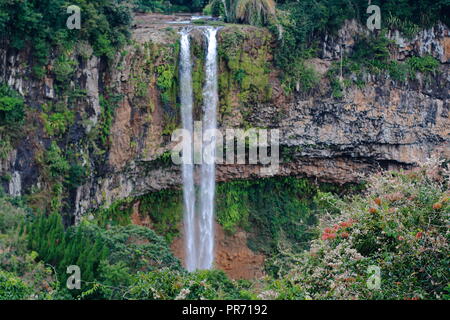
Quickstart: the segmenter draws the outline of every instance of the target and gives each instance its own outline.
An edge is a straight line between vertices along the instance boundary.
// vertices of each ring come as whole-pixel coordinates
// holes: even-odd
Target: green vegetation
[[[221,71],[219,77],[220,109],[222,113],[226,114],[232,111],[234,107],[247,107],[257,102],[267,101],[271,96],[271,88],[269,84],[270,65],[268,61],[270,52],[271,35],[264,30],[252,30],[252,35],[237,27],[235,27],[226,32],[221,32],[221,44],[219,48],[219,61],[221,65]],[[252,43],[253,38],[257,38],[261,45],[256,49],[251,50],[246,50],[246,43]]]
[[[28,299],[34,294],[40,299],[68,299],[73,297],[84,299],[359,299],[442,299],[448,296],[449,245],[447,227],[450,205],[448,189],[449,170],[441,163],[433,160],[417,170],[406,172],[388,172],[370,177],[364,192],[342,197],[326,186],[319,191],[304,180],[291,178],[233,182],[219,185],[218,199],[222,199],[218,207],[219,222],[233,226],[248,219],[247,228],[255,226],[254,232],[265,234],[278,228],[264,230],[264,220],[277,225],[284,233],[283,237],[269,236],[277,239],[277,250],[268,257],[269,275],[263,279],[248,281],[229,280],[221,270],[186,273],[170,252],[166,241],[148,228],[136,226],[111,226],[106,230],[84,219],[79,225],[65,229],[58,214],[36,216],[19,201],[0,197],[0,299]],[[145,197],[139,201],[144,209],[155,206],[155,215],[169,208],[164,204],[180,194],[161,193],[156,197]],[[69,291],[65,287],[66,267],[73,264],[82,266],[82,289]],[[376,266],[381,268],[380,289],[370,289],[366,283],[372,279],[367,271],[369,266]],[[311,215],[305,208],[311,204],[320,215],[320,223],[316,226],[307,224]],[[293,241],[285,241],[292,235],[301,236]],[[158,223],[170,224],[169,220],[162,219]],[[301,233],[309,245],[302,242]]]
[[[74,67],[77,63],[73,60],[68,58],[66,55],[62,54],[57,58],[55,62],[52,70],[55,75],[56,81],[65,86],[67,86],[67,83],[74,71]]]
[[[114,202],[107,208],[100,208],[95,214],[95,218],[96,222],[100,227],[104,228],[115,225],[121,226],[125,226],[131,224],[131,216],[132,212],[131,201],[130,199],[126,199],[120,200]]]
[[[314,233],[312,227],[316,221],[313,208],[313,199],[317,189],[306,180],[291,178],[274,178],[270,179],[263,179],[231,182],[219,185],[217,192],[217,220],[227,231],[232,232],[238,227],[242,227],[252,234],[249,240],[250,247],[254,250],[270,254],[276,251],[278,243],[283,240],[293,243],[300,249],[307,247],[307,243]]]
[[[213,15],[223,14],[225,21],[229,23],[233,23],[240,22],[248,24],[261,26],[266,25],[271,21],[275,19],[275,9],[276,5],[274,0],[211,0],[207,10],[210,10]]]
[[[19,199],[10,199],[6,198],[0,194],[0,299],[30,299],[32,293],[35,299],[47,299],[51,294],[57,285],[52,268],[37,260],[38,253],[29,250],[27,237],[24,229],[31,212],[29,208],[25,207]]]
[[[176,90],[177,86],[176,87],[175,81],[177,77],[176,69],[174,65],[161,65],[157,67],[157,85],[160,90],[163,104],[166,104],[176,101],[177,94]]]
[[[449,171],[434,159],[417,171],[409,172],[388,172],[371,177],[368,182],[367,192],[344,200],[325,194],[323,200],[329,202],[334,208],[330,215],[322,217],[320,227],[322,234],[320,238],[312,242],[310,251],[300,255],[294,254],[287,248],[284,257],[276,261],[281,264],[288,262],[283,278],[307,296],[316,299],[442,299],[449,282],[448,275],[450,264],[449,253],[448,216],[450,209],[448,186]],[[368,288],[367,282],[370,275],[367,271],[369,266],[378,266],[381,270],[381,286],[379,290]]]
[[[207,5],[209,0],[172,0],[168,1],[162,0],[134,0],[134,10],[140,12],[174,13],[177,12],[201,12],[203,8]]]
[[[166,10],[167,6],[164,0],[136,0],[134,1],[135,5],[135,11],[142,12],[163,12]]]
[[[93,135],[96,136],[99,141],[99,145],[101,146],[102,150],[108,150],[110,143],[110,134],[114,116],[115,109],[117,108],[119,102],[122,100],[123,96],[121,95],[116,95],[107,93],[106,95],[100,97],[100,106],[102,110],[100,117],[100,125],[95,127],[95,131]]]
[[[43,156],[42,162],[43,168],[42,173],[48,183],[48,191],[46,191],[50,193],[50,206],[46,208],[49,212],[57,214],[63,207],[64,202],[63,201],[64,194],[63,185],[64,180],[70,167],[69,164],[63,155],[62,151],[55,141],[53,141],[48,149]]]
[[[22,300],[26,299],[30,296],[31,290],[21,279],[17,277],[10,273],[6,272],[0,270],[0,300]]]
[[[286,178],[273,178],[228,182],[219,184],[217,190],[217,221],[228,233],[235,233],[239,227],[252,234],[249,240],[250,247],[256,251],[272,254],[277,251],[277,244],[282,240],[296,245],[300,251],[308,247],[308,241],[315,235],[314,226],[317,221],[316,213],[320,206],[314,199],[320,190],[330,190],[330,185],[315,186],[307,180],[288,177]],[[101,226],[112,225],[126,225],[130,223],[133,204],[138,200],[141,219],[146,222],[149,217],[151,228],[158,234],[164,237],[170,244],[180,233],[180,224],[182,219],[183,209],[182,191],[178,190],[163,190],[140,197],[136,200],[129,199],[112,204],[108,209],[99,210],[94,216]],[[338,189],[331,188],[334,192]]]
[[[6,85],[0,83],[0,159],[6,159],[8,155],[12,150],[13,140],[17,140],[20,135],[20,131],[25,119],[25,103],[23,97],[17,92]]]
[[[0,127],[6,126],[4,127],[12,128],[22,124],[24,119],[24,100],[22,96],[18,93],[7,86],[8,85],[0,84]]]
[[[348,1],[332,0],[307,0],[299,2],[287,0],[288,1],[279,1],[277,20],[273,22],[270,28],[273,33],[278,35],[279,41],[275,51],[275,63],[283,72],[282,81],[287,92],[291,92],[297,80],[305,77],[302,73],[303,68],[298,66],[303,66],[305,59],[316,56],[316,49],[323,33],[335,34],[347,19],[355,19],[364,25],[368,16],[366,13],[367,1],[359,0]],[[449,8],[448,2],[444,1],[423,0],[419,1],[405,0],[389,0],[387,1],[371,1],[375,5],[379,5],[387,22],[382,25],[383,29],[391,28],[398,29],[408,35],[415,34],[420,28],[432,26],[440,20],[448,25],[449,21],[446,12]],[[372,37],[368,39],[363,39],[360,44],[360,50],[367,49],[367,53],[374,54],[371,67],[379,69],[380,65],[378,63],[386,52],[388,43],[381,37]],[[343,83],[332,83],[335,97],[340,97],[339,90]],[[314,86],[314,82],[306,81]],[[336,79],[335,75],[330,79]]]
[[[48,104],[42,106],[43,110],[41,117],[46,133],[51,137],[55,137],[63,135],[74,122],[75,115],[73,111],[69,110],[65,104],[61,103],[54,104],[56,105]]]
[[[275,9],[276,5],[274,0],[238,0],[235,5],[235,12],[232,16],[236,17],[236,20],[241,22],[246,23],[253,25],[267,25],[271,19],[275,19]]]
[[[364,75],[369,73],[374,75],[383,74],[388,74],[390,78],[401,83],[415,79],[417,73],[421,73],[426,76],[429,76],[436,73],[440,64],[436,58],[428,55],[421,57],[415,56],[409,57],[403,62],[399,62],[390,58],[390,48],[394,45],[393,41],[388,40],[383,33],[377,36],[366,37],[359,39],[356,43],[353,51],[348,57],[344,57],[342,61],[334,62],[328,72],[327,76],[331,84],[333,98],[339,98],[343,96],[343,90],[347,87],[353,85],[360,86],[364,86]]]
[[[163,269],[156,272],[148,273],[141,273],[137,275],[135,282],[129,289],[129,298],[149,300],[174,299],[186,299],[190,300],[205,299],[211,300],[224,299],[245,299],[246,297],[239,289],[239,285],[233,281],[229,280],[223,272],[218,270],[208,271],[201,271],[194,273],[188,274],[180,272],[174,272],[167,269]]]
[[[147,44],[146,47],[148,51],[147,61],[148,67],[154,76],[155,78],[156,86],[158,89],[164,111],[164,122],[163,135],[170,135],[177,126],[179,119],[179,110],[178,97],[179,89],[178,76],[179,72],[178,61],[180,46],[177,40],[172,45],[166,46],[159,46],[152,43]]]
[[[125,1],[116,1],[112,0],[94,1],[74,0],[69,4],[80,6],[82,14],[82,28],[78,30],[69,30],[66,26],[66,22],[69,16],[66,12],[68,4],[63,0],[29,1],[17,1],[1,0],[0,5],[0,39],[8,42],[11,47],[21,50],[31,46],[33,58],[33,68],[35,76],[42,77],[45,73],[44,66],[48,61],[52,48],[56,47],[60,51],[65,51],[69,48],[73,48],[77,41],[83,40],[91,44],[97,56],[105,56],[111,58],[115,55],[116,48],[120,47],[126,42],[129,35],[129,27],[131,23],[131,16]],[[65,66],[58,69],[59,76],[67,75],[69,69],[67,63]]]
[[[192,55],[194,58],[192,73],[192,84],[193,92],[194,104],[196,108],[201,108],[203,101],[203,89],[205,77],[204,70],[205,52],[204,48],[200,44],[193,40],[191,44],[192,48]]]
[[[137,226],[113,227],[108,230],[102,229],[91,223],[84,221],[81,225],[64,230],[60,215],[54,214],[47,217],[41,215],[37,217],[26,228],[29,248],[37,252],[42,260],[55,267],[55,271],[59,276],[61,283],[65,284],[68,276],[65,271],[68,265],[78,265],[83,272],[83,287],[81,291],[71,292],[76,295],[93,288],[92,283],[102,279],[111,279],[111,275],[102,274],[106,270],[111,270],[119,267],[125,268],[130,272],[159,269],[166,266],[179,271],[179,262],[172,256],[164,240],[156,235],[149,229]]]
[[[303,68],[304,60],[316,55],[311,49],[317,46],[318,37],[323,33],[327,31],[336,32],[346,19],[356,16],[355,9],[350,1],[325,0],[317,1],[309,0],[299,2],[289,1],[279,7],[280,11],[277,16],[277,22],[272,24],[270,28],[274,34],[277,34],[280,40],[275,50],[275,62],[276,66],[283,70],[284,74],[282,80],[288,92],[292,91],[295,85],[297,79],[299,79]]]
[[[11,141],[10,143],[9,137],[6,137],[1,139],[0,142],[0,159],[6,159],[12,150]]]
[[[26,195],[27,204],[39,213],[60,213],[66,211],[69,205],[67,199],[68,194],[83,183],[87,176],[87,170],[85,166],[80,165],[78,156],[69,149],[65,151],[61,148],[54,139],[46,150],[39,150],[36,156],[35,160],[42,178],[42,185],[38,188],[32,189],[30,193]]]
[[[189,274],[181,268],[178,260],[173,257],[164,239],[158,236],[150,229],[137,226],[115,226],[107,230],[87,221],[82,221],[80,225],[64,229],[60,216],[56,214],[47,217],[42,215],[34,216],[19,203],[12,203],[11,199],[0,198],[0,299],[71,299],[75,298],[90,299],[234,299],[247,297],[240,292],[244,285],[228,279],[222,271],[204,271]],[[70,265],[80,265],[82,281],[80,290],[67,290],[66,285],[67,276],[66,269]]]
[[[367,1],[311,0],[248,0],[192,1],[134,0],[132,5],[126,0],[74,0],[69,4],[81,6],[82,30],[69,30],[66,26],[66,0],[25,1],[0,0],[0,42],[21,54],[30,54],[19,68],[26,71],[24,78],[44,78],[53,82],[54,98],[31,95],[25,97],[5,84],[0,84],[0,160],[6,160],[24,134],[32,140],[32,150],[24,149],[34,155],[36,167],[24,164],[38,176],[31,187],[27,176],[24,197],[11,198],[4,195],[0,186],[0,299],[374,299],[448,299],[450,294],[449,273],[448,215],[450,211],[448,163],[429,163],[418,170],[407,172],[388,172],[369,178],[367,189],[313,184],[310,180],[291,177],[235,181],[217,184],[217,221],[228,234],[245,231],[250,249],[265,255],[265,279],[235,282],[218,270],[187,273],[168,247],[180,234],[183,206],[182,191],[164,190],[138,197],[112,201],[109,206],[87,214],[75,226],[72,214],[76,188],[84,184],[89,176],[98,177],[108,173],[107,163],[115,112],[123,100],[106,71],[112,67],[112,58],[119,57],[117,68],[122,70],[130,62],[130,87],[137,90],[129,96],[139,108],[133,110],[132,118],[151,115],[158,103],[163,136],[170,135],[179,124],[178,34],[170,26],[164,31],[173,41],[171,46],[151,42],[124,49],[129,40],[132,10],[148,12],[200,11],[222,17],[224,21],[197,21],[198,24],[227,25],[219,34],[219,87],[221,114],[229,116],[239,107],[245,127],[250,109],[272,98],[272,76],[279,74],[285,93],[292,94],[295,90],[305,94],[314,93],[322,80],[312,64],[325,34],[335,34],[347,19],[355,19],[365,25]],[[448,24],[448,0],[372,0],[383,9],[383,31],[355,39],[354,50],[332,64],[326,76],[330,82],[332,97],[341,98],[348,86],[363,86],[368,74],[389,78],[399,83],[414,80],[418,72],[428,80],[440,70],[440,62],[432,56],[411,56],[402,61],[391,59],[396,44],[386,38],[387,28],[398,29],[409,38],[440,20]],[[74,79],[93,54],[99,57],[100,112],[95,126],[90,120],[99,112],[86,107],[87,94]],[[195,112],[202,104],[205,47],[198,41],[192,41]],[[82,289],[67,290],[68,265],[79,265],[82,271]],[[367,287],[369,265],[381,267],[381,290],[372,290]],[[163,152],[149,167],[167,168],[172,165],[169,152]],[[284,161],[292,160],[301,149],[289,148],[282,151]],[[1,186],[11,181],[12,174],[5,172],[0,178]],[[142,144],[138,136],[129,144],[136,151]],[[146,227],[133,225],[136,221]]]
[[[156,233],[164,237],[168,243],[172,243],[173,239],[180,235],[180,223],[182,219],[183,211],[183,205],[182,192],[178,190],[164,190],[141,197],[140,202],[139,211],[150,218],[152,223],[152,227]]]
[[[420,72],[422,73],[435,72],[440,64],[438,60],[433,57],[428,55],[429,56],[419,57],[413,57],[409,58],[406,62],[408,66],[412,72]]]
[[[316,233],[314,227],[317,222],[316,212],[323,207],[315,198],[320,190],[339,190],[328,185],[315,186],[305,179],[297,179],[292,177],[237,181],[218,184],[217,192],[217,206],[216,211],[218,223],[229,233],[235,233],[239,227],[250,233],[249,245],[252,249],[270,255],[276,253],[279,242],[286,242],[296,246],[300,251],[308,247],[308,243]],[[151,227],[160,235],[165,237],[169,244],[180,234],[180,223],[182,219],[183,205],[182,192],[177,190],[163,190],[139,198],[139,211],[144,222],[149,217]],[[113,205],[103,213],[102,209],[95,217],[107,216],[111,225],[129,223],[134,201],[125,201]]]

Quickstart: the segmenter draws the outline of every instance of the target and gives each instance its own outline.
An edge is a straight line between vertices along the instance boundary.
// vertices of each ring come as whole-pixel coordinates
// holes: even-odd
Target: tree
[[[275,9],[276,5],[274,0],[212,0],[211,5],[216,7],[219,3],[223,6],[225,15],[225,21],[233,23],[238,22],[245,23],[253,25],[267,25],[271,17],[275,17]]]
[[[272,0],[239,0],[236,5],[235,10],[235,15],[237,20],[248,24],[255,25],[265,25],[269,23],[270,18],[275,16],[276,12],[275,11],[276,3]]]
[[[31,293],[31,289],[19,278],[13,274],[2,270],[0,270],[0,300],[19,300],[28,298]]]

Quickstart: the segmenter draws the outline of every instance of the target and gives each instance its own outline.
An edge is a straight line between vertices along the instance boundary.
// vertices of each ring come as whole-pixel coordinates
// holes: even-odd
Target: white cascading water
[[[212,269],[214,259],[214,209],[215,187],[215,152],[216,140],[214,135],[205,135],[205,132],[214,132],[217,125],[216,113],[218,101],[217,50],[217,28],[207,27],[202,29],[207,41],[207,53],[205,65],[205,83],[203,91],[204,106],[202,155],[203,159],[201,167],[200,192],[200,207],[196,215],[194,180],[193,147],[189,148],[190,152],[184,159],[182,167],[183,179],[185,248],[185,255],[186,267],[188,271],[194,271],[198,269]],[[191,133],[191,143],[193,139],[193,118],[192,114],[193,104],[192,79],[192,63],[190,53],[190,46],[189,29],[184,29],[181,33],[180,64],[180,97],[183,128]]]
[[[184,211],[185,250],[186,256],[186,267],[188,271],[194,271],[197,267],[197,255],[195,233],[196,226],[195,211],[195,205],[194,172],[192,144],[189,145],[190,154],[183,155],[184,160],[182,165],[183,185]],[[180,60],[180,91],[181,115],[183,128],[189,132],[191,137],[193,132],[193,117],[192,113],[193,103],[192,76],[192,66],[190,48],[189,29],[184,29],[181,33]]]
[[[214,209],[215,187],[215,163],[216,139],[215,134],[209,135],[204,133],[215,133],[217,126],[217,121],[216,116],[218,100],[218,84],[217,45],[217,35],[218,29],[213,27],[206,27],[204,31],[208,46],[205,67],[205,83],[203,91],[204,106],[203,129],[203,160],[201,168],[200,197],[200,208],[199,227],[200,235],[199,244],[198,269],[212,269],[214,258]]]

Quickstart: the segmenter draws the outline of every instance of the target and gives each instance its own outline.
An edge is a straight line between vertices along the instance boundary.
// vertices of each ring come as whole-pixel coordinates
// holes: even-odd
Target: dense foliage
[[[9,199],[0,194],[0,291],[0,299],[46,299],[56,292],[54,290],[57,286],[56,279],[52,268],[41,261],[37,260],[38,253],[29,250],[27,236],[23,232],[31,212],[19,199]]]
[[[78,41],[86,41],[91,44],[97,56],[106,56],[111,57],[115,54],[115,50],[124,44],[129,34],[129,26],[131,22],[131,14],[126,1],[105,0],[97,1],[74,0],[69,3],[64,0],[27,1],[15,0],[0,0],[0,39],[2,43],[8,42],[11,47],[18,49],[30,48],[35,61],[34,70],[36,75],[43,76],[43,67],[49,57],[52,47],[56,46],[62,50],[72,47]],[[82,14],[81,19],[82,25],[80,30],[71,30],[67,28],[66,23],[69,16],[66,9],[70,5],[80,6]]]
[[[222,271],[205,271],[189,274],[181,268],[179,261],[174,258],[167,245],[166,241],[147,228],[136,226],[118,226],[108,229],[100,228],[86,220],[79,225],[64,229],[59,215],[44,216],[40,215],[36,217],[21,203],[1,195],[0,200],[0,299],[70,299],[75,298],[90,299],[233,299],[246,297],[241,291],[244,285],[228,279]],[[66,285],[67,275],[66,268],[70,265],[80,266],[82,282],[80,290],[67,290]]]
[[[10,273],[6,272],[0,270],[0,300],[19,300],[28,298],[32,290],[19,278]]]
[[[329,204],[330,210],[321,219],[321,237],[313,241],[310,251],[300,255],[294,254],[286,247],[284,257],[278,260],[286,272],[279,275],[305,296],[317,299],[443,299],[449,285],[450,255],[448,223],[450,210],[449,171],[435,159],[422,167],[411,172],[387,172],[373,176],[369,179],[367,192],[344,201],[329,194],[322,194],[323,201]],[[373,281],[369,266],[379,267],[381,271],[379,286]]]
[[[430,76],[437,74],[440,64],[437,59],[429,55],[408,57],[404,61],[400,62],[393,58],[390,50],[394,45],[393,41],[388,40],[382,32],[378,37],[363,37],[357,40],[352,53],[342,59],[342,61],[334,62],[328,71],[327,76],[330,81],[333,97],[338,98],[342,97],[345,88],[354,85],[360,87],[365,85],[366,74],[377,75],[383,74],[388,76],[394,81],[400,84],[417,78],[417,74],[420,73],[427,79],[431,78]]]
[[[10,128],[10,129],[18,125],[22,124],[24,117],[24,100],[22,96],[17,92],[13,90],[7,86],[2,84],[0,87],[0,127],[5,126]]]
[[[319,42],[325,34],[335,34],[347,19],[355,19],[365,24],[367,1],[311,0],[216,0],[171,0],[170,5],[164,0],[72,0],[48,0],[42,1],[0,0],[0,41],[15,50],[23,50],[30,55],[29,66],[37,77],[53,75],[57,99],[29,109],[22,95],[5,84],[0,84],[0,161],[9,156],[26,120],[35,116],[26,129],[42,131],[44,143],[36,148],[35,160],[39,173],[39,187],[33,187],[29,194],[14,199],[0,194],[0,299],[256,299],[449,299],[449,239],[448,222],[450,209],[448,173],[442,164],[430,163],[413,172],[387,172],[370,178],[367,192],[345,198],[334,189],[292,177],[228,182],[219,184],[217,190],[217,220],[226,232],[247,231],[249,248],[266,255],[266,279],[251,281],[234,281],[218,270],[187,273],[170,251],[169,245],[179,235],[182,216],[182,191],[167,190],[115,202],[108,208],[98,210],[75,226],[67,213],[76,188],[85,182],[90,171],[99,175],[107,156],[115,111],[123,97],[114,93],[112,88],[101,88],[99,123],[93,127],[85,141],[67,134],[78,121],[89,121],[78,118],[77,105],[87,93],[74,87],[73,76],[86,58],[94,54],[107,61],[128,41],[133,11],[169,13],[183,11],[201,11],[223,17],[225,22],[267,26],[276,36],[274,63],[281,71],[282,82],[288,94],[296,88],[309,93],[321,81],[313,68],[308,67],[307,60],[317,56]],[[449,0],[373,0],[382,7],[383,31],[357,39],[353,51],[332,65],[326,75],[330,81],[333,97],[340,98],[347,85],[363,85],[364,74],[387,73],[392,80],[400,82],[415,78],[418,72],[428,77],[439,69],[439,61],[431,56],[407,57],[402,63],[392,59],[390,49],[394,45],[386,36],[386,28],[398,29],[408,37],[440,20],[448,24]],[[267,101],[271,96],[271,66],[273,38],[266,29],[233,25],[220,35],[219,62],[223,71],[219,76],[221,114],[231,115],[236,104],[241,107]],[[145,45],[141,57],[146,66],[133,68],[131,77],[136,83],[136,97],[145,98],[149,83],[154,83],[160,94],[163,112],[163,135],[169,135],[177,125],[178,65],[179,43],[159,48],[150,42]],[[198,60],[193,69],[195,104],[201,106],[202,98],[204,49],[193,43],[194,54]],[[82,30],[70,30],[66,27],[67,5],[79,5],[82,10]],[[78,265],[82,271],[82,289],[70,291],[66,287],[68,265]],[[381,289],[371,289],[366,285],[371,276],[366,272],[371,265],[381,269]],[[70,142],[69,138],[85,143],[94,161],[84,158]],[[166,165],[170,159],[170,153],[165,153],[150,165]],[[131,225],[135,218],[144,220],[151,228]],[[7,185],[12,176],[0,176],[0,182]],[[137,202],[141,217],[132,216]],[[75,51],[80,61],[72,59]],[[293,157],[287,151],[282,157]],[[55,62],[47,67],[50,58]]]
[[[184,12],[201,12],[208,2],[208,0],[172,0],[168,1],[164,0],[134,0],[135,6],[135,10],[139,12],[154,12],[161,13]]]
[[[12,149],[12,142],[13,138],[18,138],[21,128],[25,118],[25,104],[24,99],[17,91],[13,90],[8,86],[0,83],[0,160],[5,159]]]
[[[205,10],[208,13],[217,16],[222,16],[226,22],[233,23],[237,22],[263,26],[275,20],[275,12],[276,4],[274,0],[211,0]]]
[[[317,191],[316,187],[311,184],[306,180],[291,178],[282,178],[278,179],[263,179],[225,183],[218,186],[217,194],[217,214],[219,223],[223,224],[225,231],[234,232],[238,226],[244,228],[252,234],[249,244],[255,251],[262,251],[268,254],[276,251],[277,244],[282,240],[291,242],[300,248],[304,248],[313,233],[312,227],[316,222],[313,199]]]
[[[179,263],[170,253],[164,240],[156,235],[152,230],[136,226],[114,227],[108,230],[99,228],[92,224],[85,222],[77,227],[71,227],[65,231],[60,216],[56,214],[47,217],[40,215],[27,229],[27,237],[30,248],[38,253],[41,259],[54,266],[56,271],[59,275],[62,283],[66,282],[67,276],[65,272],[68,265],[78,265],[83,272],[84,290],[91,287],[92,283],[108,277],[104,271],[118,268],[125,269],[131,272],[159,269],[165,267],[169,267],[176,271],[180,268]]]
[[[366,192],[345,198],[320,190],[314,202],[321,207],[320,223],[308,251],[300,251],[291,243],[278,238],[278,250],[269,263],[277,268],[271,270],[271,276],[254,281],[236,281],[228,279],[222,271],[204,271],[187,274],[169,251],[166,241],[155,235],[151,229],[135,226],[100,228],[91,222],[84,221],[78,226],[64,230],[59,215],[34,217],[21,203],[4,197],[0,199],[0,299],[64,299],[75,297],[86,299],[336,299],[443,299],[448,296],[450,257],[448,225],[450,206],[448,186],[449,171],[443,164],[433,160],[417,170],[406,172],[386,172],[369,177]],[[260,209],[277,208],[276,199],[268,203],[273,190],[265,190],[268,184],[263,182],[261,186],[254,185],[242,202],[232,190],[244,191],[235,185],[219,188],[221,194],[228,193],[225,203],[246,207],[253,194],[260,193]],[[82,267],[82,289],[69,291],[65,287],[66,276],[65,269],[71,263]],[[295,207],[299,197],[293,193],[280,198],[281,208]],[[374,282],[370,267],[380,267],[380,283]],[[289,225],[284,225],[286,233],[295,234],[296,230],[288,230]],[[279,192],[290,181],[280,182]],[[298,190],[305,190],[304,184]],[[265,192],[268,198],[261,197]]]
[[[270,26],[273,33],[278,35],[279,41],[276,50],[275,64],[284,71],[283,80],[285,88],[288,92],[293,90],[299,80],[308,89],[309,84],[314,83],[314,78],[304,65],[304,60],[316,56],[319,42],[325,33],[336,34],[346,19],[355,19],[365,26],[368,15],[366,13],[367,1],[359,0],[346,1],[334,0],[306,0],[304,1],[282,1],[278,8],[277,20]],[[391,0],[387,1],[372,1],[372,4],[380,6],[382,15],[382,29],[398,29],[406,35],[414,35],[422,28],[431,26],[439,21],[449,24],[449,17],[450,3],[445,0],[441,1],[425,0],[418,1],[410,0]],[[373,35],[367,42],[377,41],[377,36]]]

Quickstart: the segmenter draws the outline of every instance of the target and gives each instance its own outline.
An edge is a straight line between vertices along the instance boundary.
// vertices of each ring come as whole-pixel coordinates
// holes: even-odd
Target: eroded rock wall
[[[431,54],[440,61],[439,71],[425,78],[419,74],[415,80],[399,83],[385,75],[365,75],[365,86],[352,86],[344,90],[342,97],[336,98],[332,95],[329,81],[325,76],[317,89],[310,92],[295,92],[290,95],[284,94],[279,80],[279,71],[273,67],[273,38],[266,30],[243,26],[243,38],[239,38],[239,58],[235,63],[254,61],[254,65],[233,66],[243,68],[257,84],[257,90],[242,95],[242,89],[233,86],[228,92],[221,92],[221,107],[219,116],[221,128],[239,127],[276,128],[280,130],[281,165],[277,175],[305,176],[339,184],[359,181],[362,175],[380,168],[411,167],[433,155],[450,158],[449,48],[449,29],[440,25],[432,29],[424,31],[410,41],[404,39],[394,58],[402,60],[409,56]],[[93,56],[83,60],[74,51],[71,56],[79,61],[71,81],[71,86],[85,90],[86,96],[73,105],[77,118],[61,145],[70,145],[82,156],[85,165],[90,168],[87,180],[69,195],[70,209],[76,220],[91,209],[109,205],[116,201],[167,188],[181,188],[181,174],[179,166],[172,165],[166,151],[171,150],[170,131],[179,124],[175,101],[163,101],[173,96],[173,87],[168,87],[164,98],[160,92],[165,84],[158,81],[163,74],[176,75],[178,30],[183,26],[161,24],[143,18],[135,27],[132,44],[117,54],[116,60],[107,62]],[[35,160],[37,152],[47,149],[51,140],[42,129],[38,114],[42,109],[41,105],[58,99],[51,65],[47,66],[47,74],[44,79],[36,80],[30,76],[30,67],[26,64],[28,52],[19,52],[9,49],[0,49],[0,81],[7,83],[24,95],[31,110],[27,119],[35,124],[36,129],[24,131],[24,137],[14,145],[14,149],[7,158],[0,161],[0,175],[7,173],[15,175],[15,183],[2,183],[6,191],[18,193],[17,174],[20,178],[20,193],[26,193],[43,185],[39,164]],[[324,36],[321,56],[307,62],[320,74],[325,75],[332,63],[340,59],[340,50],[351,52],[356,37],[366,31],[354,22],[348,22],[337,34]],[[104,122],[105,108],[101,105],[103,97],[121,95],[113,111],[106,148],[100,151],[89,139]],[[217,165],[218,181],[261,177],[261,167],[257,165]],[[225,27],[219,33],[219,48],[228,45],[226,34],[234,33],[236,27]],[[219,71],[225,76],[230,70],[230,61],[222,51]],[[194,31],[193,42],[199,52],[202,46],[202,36]],[[196,117],[200,114],[201,105],[196,103]],[[221,88],[230,80],[223,76]],[[201,81],[194,85],[201,89]],[[201,58],[197,57],[196,64],[201,63]]]

